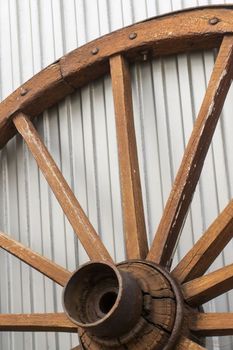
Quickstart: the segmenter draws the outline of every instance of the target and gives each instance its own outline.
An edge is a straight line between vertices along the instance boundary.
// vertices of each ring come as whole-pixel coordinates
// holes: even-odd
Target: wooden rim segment
[[[89,336],[95,336],[93,349],[100,350],[103,343],[111,348],[124,344],[129,344],[133,340],[131,350],[138,349],[137,341],[146,322],[148,327],[157,326],[154,335],[147,333],[141,344],[145,344],[144,339],[150,343],[146,349],[160,349],[165,343],[165,338],[169,339],[164,349],[181,349],[200,350],[205,348],[193,341],[195,335],[201,336],[233,334],[233,317],[230,313],[229,321],[225,326],[221,325],[226,314],[202,314],[197,307],[231,289],[233,285],[233,264],[203,276],[208,268],[233,236],[233,200],[229,204],[194,246],[170,274],[168,270],[205,160],[233,75],[233,6],[222,6],[188,10],[158,17],[114,32],[92,42],[66,55],[39,73],[14,92],[0,104],[0,147],[4,146],[17,131],[21,134],[62,208],[92,262],[92,274],[85,266],[80,269],[82,278],[75,278],[74,299],[68,297],[68,310],[79,310],[78,321],[76,327],[63,313],[16,315],[0,315],[0,330],[21,331],[44,331],[75,332],[80,327],[79,334],[83,348],[89,348]],[[215,48],[220,48],[205,96],[157,232],[149,253],[146,231],[133,114],[132,95],[128,62],[140,61],[143,51],[150,58],[158,56],[200,49]],[[127,263],[115,266],[111,257],[83,210],[36,130],[31,119],[79,88],[110,71],[111,76],[115,112],[125,237],[126,245]],[[6,235],[0,232],[0,247],[17,257],[53,280],[63,286],[70,276],[70,272],[38,254]],[[159,313],[163,315],[164,302],[170,305],[176,317],[170,321],[168,317],[162,324],[154,322]],[[122,320],[127,317],[131,318],[133,308],[129,308],[130,302],[134,305],[138,303],[138,311],[133,325],[127,321],[127,331]],[[86,305],[85,314],[87,321],[78,323],[85,299]],[[108,332],[103,331],[105,321],[110,319]],[[93,325],[101,326],[101,330],[88,332]],[[77,308],[78,292],[81,296],[80,309]],[[137,288],[136,303],[131,295]],[[165,332],[163,337],[155,340],[155,334],[161,336],[161,331]],[[118,268],[122,270],[121,280],[116,278],[119,273]],[[71,277],[66,286],[73,286]],[[98,317],[93,321],[93,310]],[[120,318],[114,323],[116,313]],[[159,311],[154,307],[156,299]],[[119,287],[124,280],[124,288]],[[102,263],[102,269],[102,276],[99,267]],[[187,317],[188,325],[183,322]],[[94,296],[90,299],[90,290]],[[73,276],[78,276],[77,270]]]
[[[224,35],[229,34],[233,32],[233,6],[214,6],[188,10],[174,13],[159,17],[124,28],[89,43],[79,48],[64,56],[60,59],[37,74],[14,92],[0,104],[0,146],[3,147],[16,131],[11,121],[12,117],[20,111],[32,117],[38,115],[46,109],[57,103],[66,96],[70,94],[76,89],[98,78],[109,71],[109,58],[120,53],[131,61],[141,60],[141,52],[148,51],[148,56],[151,57],[188,51],[192,50],[213,48],[219,46]],[[211,23],[212,18],[217,18],[217,22]]]

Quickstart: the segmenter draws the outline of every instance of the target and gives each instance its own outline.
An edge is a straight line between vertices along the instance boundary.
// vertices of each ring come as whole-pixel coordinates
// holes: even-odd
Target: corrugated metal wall
[[[221,1],[170,0],[0,0],[0,92],[2,100],[24,81],[67,52],[93,39],[116,29],[159,14],[183,8],[225,2]],[[37,122],[37,127],[93,224],[111,253],[119,261],[124,259],[121,206],[113,106],[110,78],[106,77],[78,91],[57,106],[45,113]],[[135,119],[148,235],[151,242],[174,178],[201,102],[214,61],[214,52],[206,52],[175,56],[135,65],[132,69]],[[38,170],[34,161],[20,138],[16,136],[0,154],[0,228],[25,244],[71,270],[88,259],[77,241],[56,200]],[[233,94],[231,89],[201,177],[175,258],[175,262],[182,257],[224,207],[232,196],[233,188],[233,146],[232,142],[233,126],[232,116]],[[0,313],[50,312],[61,309],[61,288],[9,255],[0,251]],[[0,333],[0,350],[51,349],[68,349],[77,344],[77,337],[61,334]],[[232,293],[220,297],[206,306],[207,310],[216,311],[233,310]],[[208,341],[208,349],[233,349],[233,342],[229,336]],[[214,264],[213,269],[232,262],[232,242]]]

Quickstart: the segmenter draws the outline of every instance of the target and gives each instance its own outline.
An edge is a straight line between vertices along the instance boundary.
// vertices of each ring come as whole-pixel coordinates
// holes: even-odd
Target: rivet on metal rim
[[[94,56],[95,55],[99,52],[99,48],[95,47],[97,48],[93,48],[91,52]]]
[[[28,90],[24,88],[21,88],[20,90],[20,94],[21,96],[25,96],[27,94]]]
[[[214,17],[209,20],[209,24],[214,25],[218,23],[220,21],[219,18],[215,17]]]
[[[137,33],[134,32],[129,34],[129,39],[132,40],[136,38],[137,37]]]

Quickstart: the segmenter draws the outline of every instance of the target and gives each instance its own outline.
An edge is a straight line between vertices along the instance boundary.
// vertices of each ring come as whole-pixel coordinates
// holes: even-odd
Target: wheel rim
[[[18,131],[23,137],[83,245],[94,264],[113,264],[112,258],[107,251],[39,136],[32,123],[31,119],[43,110],[84,84],[110,71],[112,79],[115,107],[124,219],[125,242],[128,261],[125,264],[133,264],[132,259],[143,261],[148,268],[157,269],[165,276],[164,268],[170,269],[171,261],[205,158],[232,78],[233,37],[232,32],[232,7],[212,7],[178,13],[138,24],[92,42],[64,57],[40,73],[22,86],[0,105],[0,142],[2,146]],[[138,60],[141,55],[148,57],[203,48],[219,47],[220,49],[210,81],[196,123],[175,181],[157,232],[151,248],[149,250],[146,236],[134,126],[130,79],[128,62]],[[171,284],[181,316],[177,326],[176,313],[171,312],[172,319],[172,330],[180,334],[166,343],[163,337],[155,342],[151,341],[148,348],[155,349],[176,347],[178,349],[186,348],[201,349],[200,345],[191,340],[192,333],[199,336],[232,334],[233,316],[228,314],[229,323],[225,325],[220,323],[226,318],[225,314],[206,314],[197,312],[199,306],[232,288],[233,274],[233,267],[230,265],[208,275],[202,276],[214,260],[232,237],[232,201],[226,208],[172,272],[167,272],[166,278]],[[64,285],[70,277],[70,273],[64,269],[16,242],[5,234],[1,234],[0,246],[38,270],[59,284]],[[24,316],[14,320],[5,314],[0,317],[0,329],[43,330],[61,330],[76,331],[73,317],[71,324],[64,315],[46,315],[48,324],[36,323],[34,316],[28,317],[27,323]],[[126,333],[134,328],[137,321],[120,332],[120,336],[125,336],[127,346],[133,340]],[[83,348],[88,348],[89,336],[84,335],[83,330],[79,330]],[[101,337],[104,346],[116,347],[116,342],[111,343]],[[52,320],[57,317],[59,321],[52,326]],[[105,338],[111,338],[114,334],[103,334]],[[188,320],[186,326],[182,326],[182,320]],[[183,302],[191,307],[183,308]],[[195,29],[197,20],[200,25]],[[136,348],[134,343],[129,349]],[[118,265],[119,272],[123,266]],[[112,45],[112,39],[117,44]],[[94,350],[99,345],[93,345]],[[190,29],[187,33],[187,24]]]

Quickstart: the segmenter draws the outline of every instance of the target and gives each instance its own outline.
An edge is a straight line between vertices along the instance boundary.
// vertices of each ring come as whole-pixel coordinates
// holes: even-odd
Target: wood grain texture
[[[190,315],[189,320],[189,326],[190,330],[199,336],[220,336],[233,335],[233,313],[195,313]]]
[[[71,272],[56,264],[50,260],[39,254],[30,249],[31,248],[26,247],[9,236],[1,232],[0,233],[0,247],[11,254],[15,256],[35,269],[55,282],[63,286],[66,284],[68,280],[71,276]]]
[[[44,314],[0,314],[0,331],[18,331],[22,332],[26,331],[33,332],[60,332],[77,333],[77,326],[72,323],[67,317],[64,313],[46,313]]]
[[[36,116],[49,107],[50,107],[72,92],[74,88],[78,88],[98,78],[109,71],[109,58],[115,54],[124,53],[130,61],[140,60],[142,56],[141,52],[147,50],[150,57],[189,51],[194,50],[218,47],[225,33],[233,33],[233,6],[226,6],[210,7],[187,10],[154,18],[122,29],[91,42],[79,48],[64,56],[37,74],[31,79],[25,83],[0,104],[0,147],[3,147],[10,138],[17,132],[12,122],[12,118],[16,113],[20,111],[31,116]],[[209,20],[215,17],[219,18],[219,22],[215,25],[210,25]],[[136,38],[131,41],[129,37],[130,33],[136,33]],[[93,48],[98,48],[98,53],[94,55],[92,53]]]
[[[63,176],[40,137],[31,121],[23,113],[19,113],[14,119],[14,123],[19,133],[22,135],[38,165],[61,206],[65,214],[91,260],[100,260],[113,262],[110,256],[90,222]]]
[[[0,148],[17,132],[12,121],[12,117],[14,113],[20,110],[24,110],[29,115],[34,116],[39,114],[44,110],[44,106],[47,108],[55,104],[65,96],[70,94],[75,90],[66,83],[62,76],[59,61],[58,61],[45,68],[11,94],[8,98],[0,103]],[[6,119],[3,116],[5,115]]]
[[[108,58],[114,55],[123,54],[131,61],[142,60],[141,52],[148,49],[149,57],[178,53],[195,49],[206,49],[212,47],[218,47],[220,43],[225,30],[228,29],[227,33],[231,33],[232,29],[229,24],[233,22],[231,16],[232,6],[221,8],[208,8],[194,9],[187,11],[180,11],[153,18],[116,31],[114,35],[111,33],[101,38],[87,44],[82,47],[82,51],[75,50],[62,58],[60,62],[63,77],[74,87],[78,87],[92,77],[97,75],[102,71],[108,70]],[[220,18],[217,26],[210,25],[209,20],[214,17]],[[95,56],[91,54],[93,48],[98,48],[98,52]],[[136,33],[136,37],[132,40],[128,37],[132,33]]]
[[[128,65],[124,57],[120,55],[111,58],[110,62],[113,94],[115,110],[116,130],[117,134],[119,162],[123,212],[124,224],[124,231],[126,246],[127,259],[144,259],[148,252],[148,247],[146,231],[143,204],[141,188],[139,166],[138,161],[136,140],[134,124],[131,83],[131,79]]]
[[[221,252],[233,236],[233,200],[232,200],[197,242],[193,247],[185,256],[179,263],[172,272],[173,277],[181,283],[186,282],[195,278],[199,277],[204,274],[212,263]]]
[[[175,349],[178,350],[202,350],[207,349],[198,344],[185,337],[181,337],[181,338],[178,344]]]
[[[192,305],[200,305],[211,300],[220,295],[228,291],[233,288],[233,263],[207,275],[197,278],[182,285],[182,289],[184,297],[187,302]]]
[[[232,62],[233,56],[233,36],[226,36],[223,40],[216,61],[204,98],[190,138],[187,146],[179,169],[176,177],[161,220],[153,242],[152,247],[148,255],[147,259],[169,267],[171,263],[171,259],[179,237],[181,229],[184,223],[197,183],[199,179],[206,155],[214,132],[229,88],[231,83],[233,66]]]

